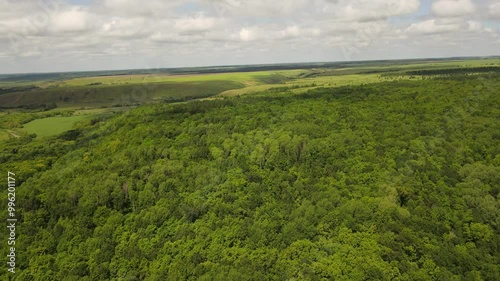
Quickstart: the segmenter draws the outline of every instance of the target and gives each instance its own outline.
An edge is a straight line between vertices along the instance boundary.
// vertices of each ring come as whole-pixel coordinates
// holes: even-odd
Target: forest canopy
[[[493,73],[466,75],[455,73],[449,76],[415,81],[396,81],[345,87],[321,87],[299,94],[282,89],[249,96],[174,104],[153,104],[82,123],[78,128],[58,136],[39,139],[28,136],[0,143],[0,167],[18,174],[19,229],[17,249],[19,271],[15,280],[500,280],[500,98],[500,75]],[[1,231],[1,241],[6,240],[6,233]]]

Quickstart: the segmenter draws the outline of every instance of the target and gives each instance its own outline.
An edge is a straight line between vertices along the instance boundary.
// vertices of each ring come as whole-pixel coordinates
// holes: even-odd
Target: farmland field
[[[302,92],[319,87],[357,85],[397,79],[410,79],[406,72],[427,69],[457,69],[465,67],[473,67],[500,66],[500,59],[481,60],[475,60],[434,61],[395,63],[376,62],[343,66],[342,64],[328,68],[322,67],[271,71],[238,72],[238,67],[233,72],[215,73],[205,73],[167,74],[160,71],[147,74],[138,74],[84,77],[58,80],[26,81],[16,81],[14,77],[9,81],[0,82],[0,106],[5,108],[32,107],[55,107],[64,108],[81,107],[92,108],[118,106],[127,106],[160,101],[174,102],[219,96],[233,96],[264,91],[276,87],[290,87],[296,92]]]
[[[23,130],[30,134],[33,133],[39,136],[51,136],[60,134],[73,128],[74,124],[78,122],[87,119],[91,117],[90,115],[78,115],[80,116],[60,117],[50,117],[41,119],[37,119],[26,124],[24,124]]]

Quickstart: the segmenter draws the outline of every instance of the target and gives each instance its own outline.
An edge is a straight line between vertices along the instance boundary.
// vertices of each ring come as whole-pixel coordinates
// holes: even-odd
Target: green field
[[[61,117],[61,116],[45,118],[41,119],[37,119],[25,124],[23,130],[30,134],[34,133],[35,135],[43,137],[57,135],[69,130],[72,129],[77,122],[87,119],[91,117],[91,115],[77,115],[79,116]]]
[[[0,130],[0,141],[6,140],[11,138],[11,137],[7,130],[1,129]]]
[[[264,81],[269,77],[273,75],[282,75],[288,77],[294,77],[303,71],[300,70],[290,70],[286,71],[269,71],[247,72],[222,73],[204,74],[167,75],[163,74],[156,75],[152,74],[148,75],[133,75],[115,76],[93,77],[77,78],[60,82],[47,83],[47,87],[54,86],[87,86],[93,83],[102,83],[102,85],[138,84],[137,85],[143,84],[170,83],[175,82],[179,83],[186,82],[224,81],[229,81],[252,84]]]

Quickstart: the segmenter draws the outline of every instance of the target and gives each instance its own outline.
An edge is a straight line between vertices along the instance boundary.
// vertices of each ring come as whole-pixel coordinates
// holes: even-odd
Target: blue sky
[[[0,0],[0,73],[37,72],[169,67],[321,61],[338,61],[434,57],[499,55],[500,45],[500,0],[291,0],[285,1],[249,0],[104,0],[100,1],[80,0],[26,0],[22,1]]]

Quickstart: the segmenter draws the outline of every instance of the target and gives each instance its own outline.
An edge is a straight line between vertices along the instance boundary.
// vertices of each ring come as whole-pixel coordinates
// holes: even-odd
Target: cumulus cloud
[[[187,34],[181,35],[177,33],[172,30],[168,31],[169,30],[164,30],[162,31],[158,31],[152,34],[152,35],[148,38],[154,42],[159,43],[182,44],[186,44],[186,46],[194,42],[198,42],[203,40],[205,38],[197,34]]]
[[[438,0],[432,4],[432,11],[434,15],[441,17],[458,17],[471,14],[475,12],[476,8],[474,4],[473,4],[471,0]]]
[[[469,21],[467,22],[468,26],[468,30],[471,31],[475,32],[479,32],[484,30],[484,28],[483,24],[477,21]]]
[[[493,2],[488,6],[489,14],[490,17],[500,19],[500,1],[496,1],[498,2]]]
[[[252,41],[258,38],[257,36],[257,32],[254,30],[253,30],[246,28],[242,28],[239,33],[239,37],[242,41],[249,42],[247,41]]]
[[[275,26],[263,28],[262,26],[245,27],[239,30],[237,38],[241,41],[245,42],[258,41],[266,41],[271,42],[286,41],[296,39],[305,40],[307,41],[321,36],[321,29],[317,28],[301,27],[297,25],[288,25],[290,26],[283,27]],[[232,35],[230,38],[234,38]]]
[[[241,0],[202,0],[207,4],[215,11],[218,16],[242,16],[240,15],[248,16],[279,16],[292,14],[311,5],[311,1],[307,0],[296,0],[280,1],[258,0],[247,1]]]
[[[146,20],[142,18],[113,18],[109,20],[102,23],[100,31],[100,36],[113,37],[132,38],[147,34]]]
[[[28,0],[22,1],[0,0],[0,72],[21,71],[31,71],[31,64],[37,64],[40,68],[52,71],[69,69],[78,70],[129,67],[134,68],[143,67],[142,61],[152,61],[166,67],[206,64],[261,63],[325,60],[372,59],[411,57],[413,53],[408,51],[415,47],[420,53],[422,44],[434,47],[425,49],[425,57],[450,54],[442,44],[454,44],[456,53],[464,50],[464,56],[480,42],[483,49],[490,49],[492,54],[498,50],[499,32],[486,19],[500,19],[500,0],[438,0],[434,1],[430,11],[424,11],[420,0],[292,0],[286,1],[248,0],[114,0],[92,1],[54,0]]]
[[[197,15],[192,17],[187,17],[178,19],[175,21],[174,28],[184,34],[195,33],[203,33],[213,29],[216,25],[218,21],[216,18],[208,17],[201,15]]]
[[[326,5],[323,5],[321,11],[325,13],[334,15],[337,19],[345,21],[365,21],[385,19],[394,16],[409,14],[418,11],[420,4],[420,0],[405,0],[407,1],[399,0],[364,0],[350,1],[344,0],[319,0],[321,1],[325,1]]]
[[[50,30],[54,32],[78,32],[88,30],[91,26],[91,15],[85,9],[79,8],[73,8],[73,9],[57,13],[52,16],[50,26]]]
[[[412,24],[408,27],[407,31],[411,33],[424,34],[425,34],[448,33],[460,30],[460,25],[451,23],[441,22],[441,23],[435,19],[432,19],[417,23]]]
[[[179,0],[170,0],[166,1],[156,0],[146,0],[148,1],[140,0],[103,0],[102,3],[95,1],[99,4],[96,4],[96,11],[102,12],[116,16],[133,16],[131,17],[144,16],[149,17],[165,15],[169,15],[174,12],[176,7],[187,1]]]
[[[36,12],[41,8],[37,5],[37,1],[31,0],[22,1],[0,0],[0,18],[4,19],[15,18],[26,17],[28,14],[32,14]]]

